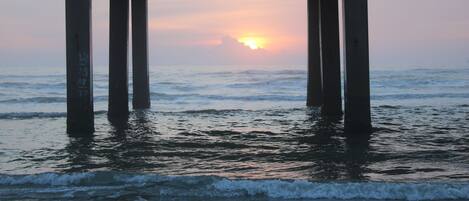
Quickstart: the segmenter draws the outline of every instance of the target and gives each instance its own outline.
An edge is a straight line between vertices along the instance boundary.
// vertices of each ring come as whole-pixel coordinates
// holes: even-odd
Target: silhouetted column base
[[[66,38],[67,72],[67,132],[70,134],[84,134],[94,132],[94,120],[93,93],[91,45],[91,0],[66,0]]]
[[[109,65],[109,105],[108,116],[110,119],[117,118],[127,118],[129,114],[128,85],[128,49],[129,27],[129,0],[112,0],[110,3],[110,49],[109,58],[110,56]]]
[[[339,15],[338,0],[320,0],[320,8],[321,54],[323,98],[323,103],[321,111],[323,116],[340,116],[343,114],[342,109],[341,81],[340,66],[340,50]]]
[[[307,106],[312,107],[320,107],[323,103],[322,86],[321,69],[320,30],[319,1],[321,0],[308,0],[308,64],[308,75],[307,98]]]
[[[151,107],[150,98],[149,76],[148,61],[148,4],[147,0],[132,0],[132,31],[133,65],[133,109],[147,109]]]
[[[358,133],[368,133],[372,131],[370,105],[370,87],[369,64],[369,49],[368,26],[368,15],[367,0],[344,0],[344,23],[346,56],[345,77],[345,128],[347,132]]]

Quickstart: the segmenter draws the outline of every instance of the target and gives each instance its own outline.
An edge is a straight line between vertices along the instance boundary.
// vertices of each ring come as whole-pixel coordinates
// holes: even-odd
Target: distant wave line
[[[373,100],[393,100],[391,99],[400,100],[419,99],[424,99],[443,98],[469,98],[469,93],[431,93],[427,94],[394,94],[378,95],[374,95],[370,98]]]
[[[223,101],[221,100],[244,101],[294,101],[294,102],[307,100],[305,95],[277,95],[269,94],[263,95],[241,96],[219,95],[197,94],[178,94],[156,93],[152,92],[151,95],[151,99],[155,101],[162,100],[166,101],[181,100],[216,100]],[[469,93],[436,93],[434,94],[396,94],[378,95],[374,95],[370,98],[373,100],[400,100],[423,99],[446,98],[469,98]],[[66,103],[67,101],[66,97],[57,97],[41,97],[19,98],[0,100],[0,103],[7,104],[41,103]],[[107,101],[109,96],[95,96],[94,98],[95,102]],[[131,100],[133,94],[129,94],[129,100]]]
[[[65,112],[14,112],[10,113],[0,113],[0,120],[24,120],[29,119],[58,118],[63,118],[67,117],[67,113]],[[107,113],[107,111],[96,111],[95,114],[97,115]]]

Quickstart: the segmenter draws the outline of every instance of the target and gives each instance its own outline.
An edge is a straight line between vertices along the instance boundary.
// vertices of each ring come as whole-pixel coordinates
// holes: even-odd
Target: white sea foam
[[[374,199],[422,200],[464,199],[469,199],[469,184],[422,183],[380,183],[376,182],[358,183],[316,183],[304,181],[281,181],[277,180],[257,181],[243,180],[245,181],[233,181],[225,179],[214,184],[217,189],[228,192],[245,192],[249,195],[264,195],[271,198],[294,199]]]
[[[164,176],[149,174],[139,174],[103,172],[83,173],[61,174],[51,173],[34,175],[14,176],[4,175],[0,177],[0,186],[4,189],[0,191],[0,197],[29,197],[52,193],[55,197],[85,196],[94,195],[115,196],[116,190],[125,189],[127,191],[120,191],[118,196],[125,196],[126,192],[131,192],[135,194],[158,197],[238,198],[261,197],[276,199],[304,199],[308,200],[319,199],[345,199],[402,200],[469,200],[469,183],[456,182],[450,183],[439,183],[433,182],[411,183],[363,182],[311,182],[303,180],[231,180],[226,178],[203,176],[198,177],[174,176]]]
[[[10,176],[6,175],[0,176],[0,185],[22,185],[27,184],[40,185],[61,186],[65,186],[79,183],[84,180],[89,179],[96,175],[93,173],[78,173],[64,174],[48,173],[43,174],[32,175],[16,176]]]

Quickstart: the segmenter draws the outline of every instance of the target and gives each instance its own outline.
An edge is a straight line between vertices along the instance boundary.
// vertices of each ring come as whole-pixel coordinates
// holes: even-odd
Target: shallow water
[[[103,68],[96,69],[95,80],[96,134],[86,137],[69,136],[65,132],[65,79],[63,69],[5,69],[0,78],[0,198],[16,199],[39,198],[46,200],[63,198],[80,200],[102,198],[165,200],[211,200],[358,199],[422,200],[469,199],[469,69],[372,70],[372,111],[374,130],[371,136],[358,138],[343,132],[343,119],[327,119],[320,117],[318,109],[305,108],[306,72],[300,67],[157,67],[151,69],[152,109],[147,111],[134,111],[127,122],[109,122],[106,117],[107,93],[107,73]]]

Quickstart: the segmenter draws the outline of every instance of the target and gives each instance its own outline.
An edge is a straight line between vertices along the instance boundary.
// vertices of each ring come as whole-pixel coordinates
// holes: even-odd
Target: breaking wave
[[[24,198],[41,197],[46,199],[48,196],[57,198],[62,197],[85,199],[95,196],[117,198],[131,195],[137,195],[148,198],[160,198],[164,197],[179,198],[183,197],[204,199],[223,198],[231,199],[236,198],[260,198],[298,200],[323,199],[342,199],[403,200],[462,200],[469,199],[469,183],[400,183],[378,182],[312,182],[304,180],[241,180],[210,176],[164,176],[153,174],[139,174],[116,172],[96,172],[94,173],[72,173],[68,174],[48,173],[33,175],[0,175],[0,198]]]

